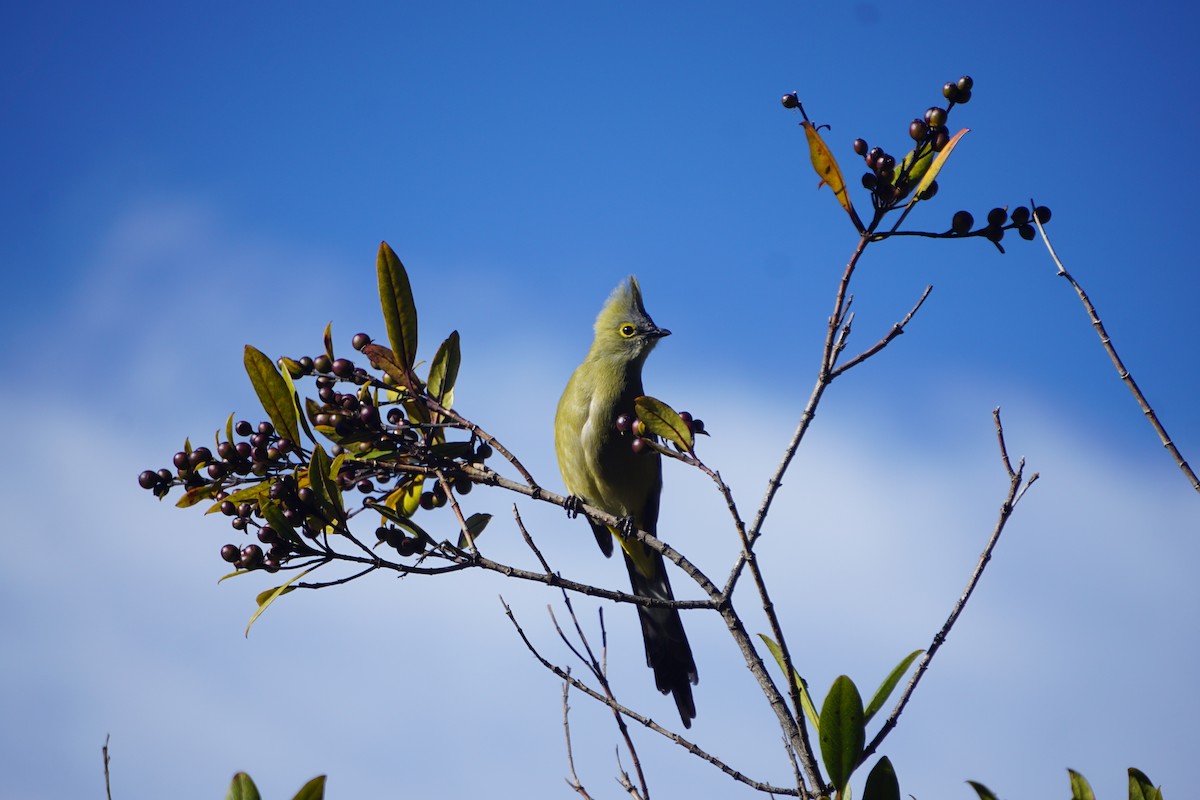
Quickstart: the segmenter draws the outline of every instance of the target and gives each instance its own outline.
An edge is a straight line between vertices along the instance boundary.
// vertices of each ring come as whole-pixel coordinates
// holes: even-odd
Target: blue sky
[[[217,585],[228,527],[153,501],[135,485],[139,470],[165,465],[186,434],[202,440],[232,412],[255,414],[240,355],[247,341],[274,355],[315,353],[328,320],[343,350],[356,330],[384,333],[374,297],[374,251],[385,238],[406,263],[420,307],[424,358],[452,328],[464,336],[459,407],[513,446],[547,486],[558,489],[549,428],[559,390],[587,347],[593,314],[623,275],[638,274],[654,319],[674,331],[648,362],[647,390],[704,418],[714,435],[704,455],[752,510],[812,385],[824,321],[855,236],[827,190],[817,191],[798,121],[777,99],[796,89],[852,181],[861,171],[848,143],[858,135],[900,154],[909,120],[937,101],[942,82],[971,73],[976,97],[951,115],[951,128],[970,127],[931,202],[910,216],[911,226],[943,230],[959,207],[976,213],[1035,197],[1055,211],[1049,232],[1181,448],[1200,463],[1195,310],[1200,288],[1187,229],[1193,200],[1189,148],[1197,136],[1195,10],[1066,3],[988,12],[945,2],[912,8],[866,3],[659,4],[255,4],[119,4],[27,3],[0,30],[0,247],[8,288],[0,329],[8,363],[27,367],[1,400],[11,449],[2,473],[10,547],[0,566],[0,769],[12,798],[82,797],[101,791],[100,744],[112,734],[114,797],[220,797],[233,770],[250,770],[268,797],[287,797],[313,774],[329,773],[329,797],[566,795],[558,686],[526,653],[500,613],[499,592],[552,654],[556,647],[543,610],[553,595],[486,576],[431,582],[372,577],[340,590],[290,596],[242,638],[263,575]],[[1041,245],[1012,239],[1004,257],[983,242],[896,241],[871,248],[856,279],[854,349],[870,345],[933,283],[933,294],[904,336],[879,358],[834,385],[792,470],[760,551],[800,664],[820,694],[842,672],[869,690],[907,651],[927,645],[964,585],[1005,490],[989,412],[1002,406],[1011,450],[1043,475],[1013,519],[980,588],[887,744],[906,795],[971,798],[965,779],[983,780],[1003,797],[1065,793],[1067,766],[1083,771],[1103,798],[1124,797],[1125,767],[1136,765],[1181,798],[1197,741],[1197,499],[1150,431]],[[718,624],[694,613],[685,618],[700,664],[695,741],[763,780],[787,780],[774,724]],[[660,533],[712,575],[723,575],[736,547],[717,498],[700,477],[669,467]],[[597,557],[585,526],[523,501],[519,508],[560,570],[620,587],[621,567]],[[648,734],[639,738],[655,797],[751,795]],[[622,697],[667,720],[671,704],[653,692],[628,609],[610,609],[610,660]],[[603,713],[575,697],[572,714],[580,775],[595,793],[612,795],[614,732]],[[505,495],[474,492],[468,510],[498,513],[487,537],[496,557],[523,559]]]

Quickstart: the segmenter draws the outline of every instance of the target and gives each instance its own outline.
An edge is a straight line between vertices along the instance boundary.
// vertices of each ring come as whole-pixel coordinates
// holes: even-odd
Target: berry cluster
[[[243,419],[233,428],[237,435],[244,438],[240,441],[224,440],[217,443],[216,457],[210,448],[202,446],[193,449],[189,444],[174,454],[172,461],[176,469],[144,470],[139,476],[139,486],[152,491],[156,497],[163,497],[175,486],[182,486],[188,490],[198,490],[218,486],[238,477],[251,475],[262,477],[269,473],[283,471],[295,465],[289,458],[297,449],[295,443],[278,435],[270,421],[259,422],[257,428]]]
[[[1037,236],[1033,220],[1044,225],[1050,221],[1051,211],[1047,206],[1038,206],[1031,211],[1026,206],[1018,206],[1010,214],[1006,208],[996,207],[988,212],[985,226],[973,230],[975,222],[973,215],[969,211],[959,210],[953,215],[950,229],[946,234],[955,237],[981,236],[992,242],[1003,252],[1000,242],[1003,238],[1005,230],[1016,229],[1021,238],[1028,241]]]
[[[920,181],[936,153],[942,151],[950,142],[950,134],[947,125],[948,115],[956,104],[964,104],[971,99],[973,81],[970,76],[963,76],[954,82],[947,82],[943,88],[943,95],[948,102],[946,106],[932,106],[925,111],[923,117],[912,119],[907,132],[914,143],[913,149],[900,161],[879,147],[870,147],[865,139],[859,138],[852,143],[855,153],[864,159],[869,171],[862,176],[862,186],[872,192],[872,202],[877,210],[890,209],[904,199]],[[918,197],[923,200],[931,199],[938,191],[936,179]]]
[[[185,488],[191,503],[210,498],[236,531],[256,535],[259,543],[223,545],[220,558],[242,570],[278,571],[293,556],[325,555],[329,545],[321,539],[326,534],[348,532],[344,493],[362,493],[361,510],[377,508],[384,517],[406,516],[419,507],[430,511],[449,503],[448,490],[463,496],[474,486],[462,470],[464,464],[480,465],[493,454],[493,448],[473,435],[468,441],[447,441],[447,430],[458,426],[439,417],[422,403],[422,385],[412,391],[399,389],[385,377],[377,378],[347,358],[334,358],[327,336],[326,352],[314,357],[282,358],[276,363],[294,379],[314,377],[317,397],[303,399],[303,412],[315,432],[333,441],[332,455],[343,456],[328,487],[318,493],[312,467],[316,454],[279,435],[271,422],[230,421],[225,438],[218,435],[215,456],[210,448],[186,446],[172,458],[176,469],[143,470],[138,483],[161,499],[175,486]],[[432,540],[413,533],[421,529],[413,523],[407,533],[390,523],[377,528],[377,539],[407,556],[421,553]],[[372,343],[369,335],[359,332],[351,341],[357,351]],[[412,505],[402,513],[395,510],[401,496],[411,497]],[[335,502],[320,495],[339,494]],[[425,480],[436,473],[446,480]]]
[[[630,446],[634,453],[639,454],[651,449],[649,443],[655,439],[654,435],[650,433],[644,421],[633,414],[621,414],[616,419],[614,425],[619,434],[626,437],[631,437]],[[703,420],[695,419],[688,411],[681,411],[679,416],[693,435],[707,435]]]

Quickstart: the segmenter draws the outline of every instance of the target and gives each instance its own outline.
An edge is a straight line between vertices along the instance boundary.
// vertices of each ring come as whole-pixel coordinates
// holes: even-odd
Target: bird
[[[560,471],[572,504],[586,503],[618,518],[624,523],[619,529],[589,520],[601,552],[611,558],[615,540],[621,547],[634,595],[666,601],[675,600],[662,555],[628,534],[634,527],[656,536],[662,481],[661,455],[649,447],[635,453],[632,435],[617,429],[617,419],[634,419],[634,400],[643,394],[642,368],[651,350],[671,331],[657,326],[645,310],[639,281],[632,275],[617,285],[595,320],[594,339],[585,358],[571,376],[557,406],[555,422],[555,448]],[[696,714],[691,686],[698,684],[698,675],[691,648],[677,608],[637,606],[644,641],[647,666],[653,670],[658,691],[673,696],[684,727],[689,729]]]

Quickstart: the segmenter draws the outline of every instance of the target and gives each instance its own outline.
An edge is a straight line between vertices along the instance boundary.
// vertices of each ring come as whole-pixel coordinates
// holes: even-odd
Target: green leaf
[[[415,363],[418,337],[417,314],[407,273],[399,258],[386,242],[381,242],[377,256],[377,278],[382,310],[391,348],[406,371],[411,369]]]
[[[454,330],[439,348],[430,367],[427,386],[429,395],[445,408],[451,408],[453,404],[453,392],[461,361],[459,333]]]
[[[315,444],[313,450],[308,471],[308,482],[313,491],[313,499],[327,521],[341,527],[345,521],[345,513],[341,489],[333,478],[331,462],[324,448],[319,444]]]
[[[294,796],[293,800],[323,800],[326,776],[322,775],[311,780]]]
[[[689,453],[693,453],[694,439],[691,430],[676,411],[664,403],[650,396],[640,396],[634,400],[635,412],[650,433],[674,444],[681,450]]]
[[[288,370],[283,370],[282,376],[292,399],[292,403],[300,425],[310,441],[315,442],[316,441],[305,414],[301,413],[301,407],[299,395],[294,383],[294,381]],[[300,446],[299,440],[293,440],[293,444]],[[305,401],[310,401],[307,397]]]
[[[868,705],[865,712],[865,721],[869,721],[884,705],[900,680],[917,657],[925,652],[921,648],[907,655],[889,674],[878,688]]]
[[[977,793],[979,800],[999,800],[999,798],[988,788],[979,782],[968,780],[967,782]]]
[[[470,542],[476,541],[492,518],[492,514],[482,513],[477,513],[472,515],[465,520],[467,532],[470,532]],[[467,547],[469,543],[467,536],[461,532],[456,546],[461,550]]]
[[[225,429],[226,435],[226,440],[230,442],[234,442],[234,423],[235,415],[232,411],[227,420]]]
[[[264,409],[280,436],[290,439],[293,443],[299,443],[299,431],[297,425],[296,408],[287,385],[272,361],[263,353],[250,345],[245,345],[244,364],[253,386]]]
[[[299,573],[280,586],[263,591],[256,596],[257,609],[250,619],[245,630],[245,635],[247,639],[251,627],[257,619],[277,598],[294,590],[292,584],[321,566],[327,562],[320,562]]]
[[[1162,800],[1161,788],[1156,788],[1152,782],[1146,775],[1136,768],[1129,768],[1128,772],[1129,782],[1129,800]]]
[[[1095,800],[1094,794],[1087,780],[1079,773],[1068,768],[1072,792],[1072,796],[1071,800]]]
[[[844,793],[852,773],[859,762],[865,742],[865,723],[861,697],[856,687],[849,677],[842,675],[835,680],[823,704],[820,715],[821,723],[819,734],[822,757],[831,781],[839,793]]]
[[[801,704],[805,714],[815,731],[820,732],[820,719],[807,688],[807,683],[793,666],[793,682],[799,689]],[[769,637],[760,633],[759,635],[766,645],[779,665],[781,669],[785,669],[782,648]]]
[[[863,800],[900,800],[900,794],[897,776],[889,759],[884,755],[876,764],[867,777],[864,789]]]
[[[248,774],[241,772],[235,774],[226,795],[226,800],[261,800],[258,790]]]
[[[302,539],[285,517],[279,503],[271,501],[259,504],[267,524],[281,536],[295,543],[303,543]]]
[[[380,513],[383,518],[408,531],[428,544],[433,542],[432,537],[420,526],[410,518],[403,515],[387,505],[376,503],[370,507]]]
[[[415,477],[399,485],[385,497],[384,504],[388,507],[404,517],[411,517],[418,507],[423,488],[424,476],[415,476]]]

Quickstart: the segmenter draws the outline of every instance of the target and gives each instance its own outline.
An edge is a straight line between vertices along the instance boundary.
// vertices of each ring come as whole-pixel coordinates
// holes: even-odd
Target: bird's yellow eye
[[[624,323],[619,329],[620,335],[625,338],[630,338],[634,336],[637,330],[635,325],[628,323]]]

